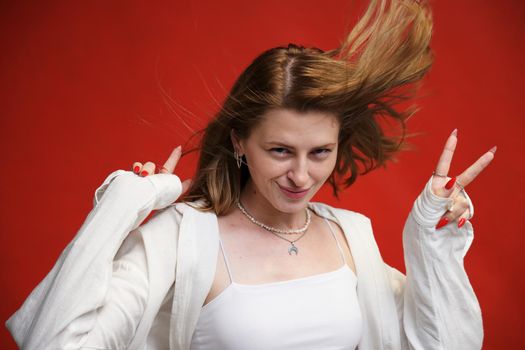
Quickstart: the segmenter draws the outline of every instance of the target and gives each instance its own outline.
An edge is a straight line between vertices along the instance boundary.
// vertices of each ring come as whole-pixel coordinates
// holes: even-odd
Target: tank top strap
[[[340,254],[345,265],[347,264],[346,259],[343,252],[342,248],[338,240],[330,222],[327,218],[324,218],[328,226],[333,237],[337,244]]]
[[[231,272],[227,256],[226,255],[224,247],[221,239],[219,235],[219,241],[221,250],[224,260],[226,267],[230,280],[231,283],[233,283],[232,273]]]

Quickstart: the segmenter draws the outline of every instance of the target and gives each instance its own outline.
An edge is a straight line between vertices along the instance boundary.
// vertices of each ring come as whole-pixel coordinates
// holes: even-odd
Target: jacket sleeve
[[[404,257],[407,272],[406,277],[395,269],[387,266],[392,286],[396,296],[396,301],[402,334],[404,348],[432,350],[481,349],[483,338],[483,330],[480,306],[464,268],[464,258],[473,240],[473,228],[468,220],[461,229],[454,223],[449,224],[436,231],[435,227],[440,218],[446,211],[446,206],[452,199],[440,197],[431,192],[431,179],[414,204],[405,224],[403,234]],[[472,214],[473,210],[472,203],[466,194]]]
[[[66,247],[49,273],[31,293],[22,306],[5,324],[21,349],[81,349],[86,342],[103,340],[111,348],[122,348],[120,336],[132,333],[144,305],[148,282],[143,245],[137,228],[152,210],[164,208],[176,200],[182,189],[179,178],[171,174],[157,174],[146,177],[140,177],[131,172],[117,170],[108,176],[104,182],[95,192],[94,206],[74,238]],[[111,329],[108,324],[122,324],[119,334],[107,332],[101,335],[101,328]],[[126,303],[126,310],[121,305]]]

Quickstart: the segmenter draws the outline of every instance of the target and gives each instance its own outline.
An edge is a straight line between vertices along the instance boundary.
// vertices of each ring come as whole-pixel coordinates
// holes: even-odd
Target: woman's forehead
[[[330,143],[337,139],[339,134],[339,122],[337,117],[333,114],[328,112],[316,111],[300,112],[287,109],[278,109],[267,112],[261,119],[257,126],[252,130],[251,134],[254,138],[282,142],[296,142],[302,139],[309,139],[313,141]]]

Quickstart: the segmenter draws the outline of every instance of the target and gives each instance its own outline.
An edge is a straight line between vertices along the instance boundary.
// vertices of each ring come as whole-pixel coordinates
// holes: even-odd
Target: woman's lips
[[[299,191],[286,188],[279,185],[279,187],[284,194],[288,197],[292,199],[300,199],[302,198],[308,193],[309,189],[303,190],[299,190]]]

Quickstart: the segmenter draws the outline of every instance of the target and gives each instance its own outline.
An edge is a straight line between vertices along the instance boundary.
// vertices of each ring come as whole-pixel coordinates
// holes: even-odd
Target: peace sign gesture
[[[139,162],[133,163],[133,171],[140,176],[146,176],[151,175],[155,173],[162,173],[173,174],[176,166],[181,157],[182,153],[181,146],[179,146],[172,150],[170,155],[162,167],[155,166],[155,163],[149,161],[143,164]],[[188,179],[182,182],[182,193],[184,193],[189,187],[191,183],[191,179]]]
[[[441,218],[436,227],[438,229],[453,221],[458,220],[458,227],[463,226],[466,220],[470,218],[471,214],[469,208],[468,201],[462,193],[464,188],[470,184],[483,170],[493,159],[496,151],[496,147],[494,147],[483,155],[475,162],[458,176],[454,177],[448,177],[450,166],[457,143],[457,129],[455,129],[448,138],[433,175],[432,182],[432,190],[437,196],[454,199],[452,203],[448,208],[447,213]]]

